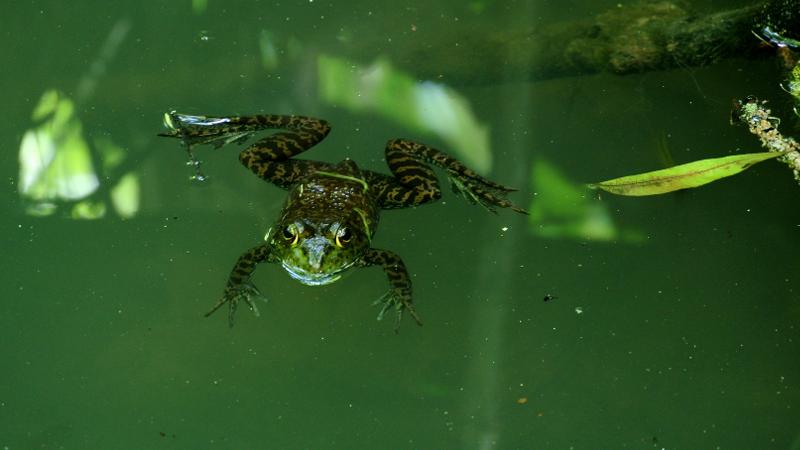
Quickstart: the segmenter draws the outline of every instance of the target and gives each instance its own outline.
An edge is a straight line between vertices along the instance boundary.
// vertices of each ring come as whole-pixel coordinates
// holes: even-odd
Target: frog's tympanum
[[[484,178],[443,152],[423,144],[404,139],[391,139],[385,147],[385,158],[392,176],[361,169],[349,158],[337,164],[293,158],[323,140],[331,129],[326,121],[309,117],[282,115],[260,115],[240,117],[212,117],[183,115],[172,112],[164,116],[168,131],[161,136],[180,138],[190,151],[195,144],[213,144],[218,147],[231,142],[239,142],[256,132],[268,129],[285,130],[260,139],[239,154],[240,161],[259,177],[289,192],[279,217],[267,234],[264,242],[244,252],[233,267],[223,295],[206,315],[210,315],[226,303],[229,309],[228,320],[232,327],[238,302],[243,301],[257,314],[254,301],[261,294],[251,281],[251,276],[257,264],[262,262],[279,263],[294,278],[307,285],[321,285],[334,282],[347,270],[354,267],[380,266],[388,277],[390,288],[376,303],[382,306],[378,320],[390,309],[395,309],[397,326],[405,309],[419,325],[420,319],[413,305],[411,280],[402,260],[394,252],[372,248],[371,242],[378,225],[380,210],[410,207],[439,200],[441,194],[437,178],[428,163],[439,167],[447,173],[454,191],[494,212],[495,207],[508,208],[520,213],[526,213],[505,198],[506,194],[515,190]]]

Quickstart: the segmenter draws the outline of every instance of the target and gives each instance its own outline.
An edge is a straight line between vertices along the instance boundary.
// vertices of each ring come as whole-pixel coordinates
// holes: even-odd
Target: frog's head
[[[334,219],[321,221],[315,220],[285,218],[272,229],[267,238],[274,253],[279,258],[284,269],[294,278],[306,285],[321,285],[331,283],[339,279],[344,271],[354,265],[369,247],[370,236],[360,220]]]

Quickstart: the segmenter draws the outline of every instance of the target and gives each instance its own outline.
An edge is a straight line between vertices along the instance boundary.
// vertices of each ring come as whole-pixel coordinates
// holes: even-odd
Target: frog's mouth
[[[332,273],[310,272],[300,268],[291,266],[285,263],[282,263],[283,268],[288,272],[291,277],[306,285],[313,286],[323,285],[332,283],[336,281],[341,277],[343,269]]]

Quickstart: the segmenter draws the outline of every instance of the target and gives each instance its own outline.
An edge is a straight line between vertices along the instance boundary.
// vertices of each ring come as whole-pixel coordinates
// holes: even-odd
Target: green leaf
[[[660,170],[618,178],[589,185],[591,189],[601,189],[617,195],[636,196],[656,195],[684,189],[697,187],[725,177],[731,176],[743,171],[756,163],[781,156],[784,153],[774,152],[760,152],[709,159],[705,159]]]

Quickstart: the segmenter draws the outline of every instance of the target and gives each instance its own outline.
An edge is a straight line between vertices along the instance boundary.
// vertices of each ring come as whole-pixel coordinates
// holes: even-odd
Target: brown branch
[[[411,71],[421,78],[440,79],[456,84],[478,84],[502,81],[529,81],[606,72],[623,74],[692,66],[704,66],[725,58],[764,55],[763,43],[751,33],[764,8],[762,4],[700,16],[693,14],[668,1],[659,1],[619,7],[600,14],[592,19],[558,23],[529,30],[502,30],[490,34],[476,33],[456,36],[453,42],[440,42],[437,46],[409,48],[407,54],[395,55],[398,61],[412,61]]]
[[[787,164],[793,171],[795,179],[800,183],[800,144],[793,138],[783,136],[777,129],[781,119],[771,116],[771,110],[766,107],[766,101],[761,101],[749,96],[747,100],[739,102],[734,114],[741,122],[747,124],[749,131],[759,137],[762,145],[767,151],[786,153],[778,159]]]

